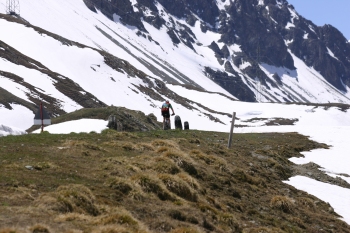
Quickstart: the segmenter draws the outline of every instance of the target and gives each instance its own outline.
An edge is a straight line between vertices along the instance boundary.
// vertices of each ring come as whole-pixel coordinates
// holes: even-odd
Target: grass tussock
[[[53,169],[58,168],[58,166],[51,162],[46,162],[47,161],[43,162],[39,162],[35,165],[34,166],[33,165],[34,169],[39,170],[49,169],[49,168]]]
[[[138,229],[134,230],[127,227],[122,226],[118,225],[109,225],[107,226],[103,226],[95,227],[92,231],[91,233],[149,233],[149,231],[145,229]]]
[[[98,151],[103,150],[100,147],[91,143],[87,143],[83,141],[79,140],[67,140],[64,144],[63,142],[63,146],[66,148],[74,149],[75,148],[85,148]]]
[[[26,233],[28,232],[22,229],[14,228],[9,228],[5,227],[7,228],[0,228],[0,233]]]
[[[138,229],[140,224],[139,223],[129,212],[123,209],[119,208],[118,210],[104,215],[102,215],[97,218],[95,218],[94,224],[97,225],[122,225],[127,226],[132,229]]]
[[[178,148],[178,144],[175,142],[171,140],[161,140],[160,139],[152,141],[152,146],[159,148],[159,147],[163,147]]]
[[[161,146],[157,148],[156,151],[157,153],[161,153],[166,152],[171,150],[173,148],[166,146]]]
[[[261,184],[261,180],[258,178],[252,176],[248,174],[244,171],[240,169],[235,169],[232,173],[233,177],[234,177],[238,180],[242,182],[246,182],[250,184],[257,185]]]
[[[52,232],[49,227],[41,224],[37,224],[29,228],[30,232],[33,233],[48,233]]]
[[[298,205],[300,205],[307,208],[307,209],[314,210],[316,208],[316,204],[315,203],[312,199],[305,197],[300,197],[296,199],[298,200],[297,201]]]
[[[196,192],[185,182],[180,178],[178,176],[166,174],[163,174],[159,176],[160,180],[162,180],[166,187],[169,191],[186,200],[193,202],[197,202],[198,198],[198,196]]]
[[[89,223],[93,222],[93,216],[84,214],[74,213],[68,213],[66,214],[62,214],[58,215],[55,219],[55,222],[61,223],[68,222],[74,222],[72,221],[78,222]]]
[[[247,228],[243,229],[242,233],[285,233],[285,231],[279,229],[274,227],[268,228],[270,227],[258,227],[254,228]]]
[[[279,209],[286,213],[292,213],[295,205],[294,202],[294,200],[288,197],[284,196],[281,196],[277,195],[279,196],[274,196],[271,200],[270,204],[272,208]]]
[[[170,231],[170,233],[200,233],[203,231],[201,231],[198,229],[197,229],[190,227],[181,227]]]
[[[120,178],[121,177],[117,177],[111,180],[107,183],[107,186],[114,190],[117,190],[118,192],[118,194],[127,195],[129,195],[132,191],[137,189],[133,183],[130,179]]]
[[[163,157],[156,157],[153,161],[155,162],[151,164],[152,169],[157,172],[160,173],[172,174],[176,174],[180,172],[181,171],[180,169],[171,159]]]
[[[203,161],[206,165],[209,165],[215,167],[215,169],[218,169],[223,172],[230,172],[230,170],[228,167],[227,161],[224,159],[218,156],[210,155],[204,153],[199,150],[195,149],[190,151],[189,155],[195,160]]]
[[[140,185],[143,191],[149,193],[154,193],[160,200],[164,201],[168,200],[171,201],[175,201],[176,197],[169,192],[166,188],[164,184],[154,175],[150,174],[144,175],[146,174],[138,174],[132,178],[136,184]]]
[[[199,190],[201,187],[198,181],[194,178],[186,173],[182,172],[180,173],[178,173],[177,176],[188,184],[191,188],[195,190]]]
[[[72,213],[72,212],[91,215],[95,216],[99,214],[99,210],[95,204],[95,198],[91,190],[86,187],[82,185],[76,184],[69,185],[63,186],[58,187],[56,191],[42,195],[35,201],[37,206],[46,209],[50,209],[62,213]]]
[[[198,170],[197,170],[194,162],[189,156],[182,152],[177,150],[169,150],[171,151],[167,151],[162,154],[163,156],[171,159],[181,168],[186,172],[191,175],[195,176],[198,175]]]

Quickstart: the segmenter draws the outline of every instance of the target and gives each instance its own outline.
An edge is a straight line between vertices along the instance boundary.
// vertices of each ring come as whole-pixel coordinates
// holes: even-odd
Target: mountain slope
[[[159,105],[166,99],[172,100],[180,113],[184,116],[203,115],[203,123],[211,119],[219,119],[218,127],[229,120],[234,104],[230,104],[223,110],[212,110],[207,106],[205,98],[194,103],[192,95],[180,96],[170,90],[170,85],[176,85],[185,92],[186,88],[197,90],[208,93],[221,93],[232,100],[267,102],[284,102],[349,103],[347,60],[349,43],[333,27],[318,28],[302,17],[285,1],[185,1],[125,1],[119,0],[109,1],[81,0],[55,2],[50,0],[21,3],[21,17],[0,15],[0,25],[3,32],[0,36],[0,47],[1,112],[7,116],[19,114],[12,110],[18,105],[26,106],[27,119],[16,124],[22,128],[31,126],[30,112],[35,110],[35,106],[42,100],[53,117],[85,107],[121,106],[159,115]],[[313,53],[317,50],[321,56]]]

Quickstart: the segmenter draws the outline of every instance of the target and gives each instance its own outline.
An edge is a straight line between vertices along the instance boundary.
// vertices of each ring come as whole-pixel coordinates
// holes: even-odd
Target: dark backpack
[[[181,129],[182,131],[182,124],[180,116],[175,116],[175,129]]]
[[[186,120],[184,123],[184,128],[185,130],[189,130],[189,124]]]

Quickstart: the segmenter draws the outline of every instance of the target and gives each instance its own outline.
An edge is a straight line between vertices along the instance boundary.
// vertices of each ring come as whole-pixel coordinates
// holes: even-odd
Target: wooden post
[[[236,112],[233,112],[232,120],[231,123],[231,127],[229,137],[228,144],[228,148],[230,148],[232,143],[232,136],[234,127]]]
[[[43,119],[44,121],[43,116],[43,110],[42,101],[40,104],[40,109],[41,123],[41,133],[42,133],[44,128],[44,124]]]

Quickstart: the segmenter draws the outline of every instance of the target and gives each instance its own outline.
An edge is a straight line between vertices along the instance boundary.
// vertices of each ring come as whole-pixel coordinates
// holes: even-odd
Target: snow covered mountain
[[[338,30],[329,25],[318,27],[298,14],[296,10],[284,0],[181,0],[160,0],[156,1],[142,0],[41,0],[20,2],[20,16],[6,14],[7,0],[0,0],[0,123],[26,129],[32,125],[36,106],[42,101],[53,117],[82,108],[100,107],[114,105],[159,115],[159,107],[166,98],[174,103],[176,114],[200,119],[191,126],[198,128],[207,122],[220,126],[229,123],[235,100],[257,102],[350,103],[350,44]],[[232,102],[224,109],[209,108],[207,102],[217,93]],[[195,101],[193,93],[204,93],[203,99]],[[185,96],[177,93],[190,93]]]

